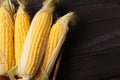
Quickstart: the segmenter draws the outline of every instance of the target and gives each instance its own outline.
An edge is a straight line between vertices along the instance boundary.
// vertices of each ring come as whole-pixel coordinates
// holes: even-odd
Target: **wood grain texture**
[[[78,23],[75,27],[71,27],[67,38],[66,43],[65,49],[63,53],[63,57],[61,63],[59,72],[57,78],[57,80],[119,80],[120,72],[120,33],[120,7],[120,1],[118,0],[61,0],[59,4],[60,7],[59,7],[57,11],[61,16],[69,11],[75,11],[77,14],[80,20],[76,23]]]

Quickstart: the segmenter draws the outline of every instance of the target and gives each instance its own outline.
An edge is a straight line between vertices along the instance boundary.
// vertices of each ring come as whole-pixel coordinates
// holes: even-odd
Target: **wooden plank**
[[[120,76],[120,51],[120,26],[120,7],[119,5],[120,1],[118,0],[61,0],[59,4],[60,8],[59,6],[58,11],[57,9],[58,14],[62,15],[68,12],[69,11],[75,11],[77,14],[80,20],[76,23],[79,23],[74,27],[70,28],[70,29],[66,42],[65,50],[64,50],[59,72],[57,78],[57,80],[114,80],[115,78]]]

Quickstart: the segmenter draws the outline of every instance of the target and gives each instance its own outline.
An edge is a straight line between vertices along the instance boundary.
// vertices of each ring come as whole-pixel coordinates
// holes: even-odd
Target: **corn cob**
[[[73,12],[71,12],[67,14],[62,17],[56,21],[56,22],[52,27],[50,31],[50,33],[46,49],[44,59],[43,57],[42,67],[44,69],[41,69],[41,67],[40,67],[38,72],[34,79],[35,80],[48,80],[49,77],[55,62],[59,52],[60,52],[60,50],[65,40],[66,36],[67,33],[69,29],[68,26],[67,27],[69,20],[70,22],[72,18],[73,20]]]
[[[15,49],[14,47],[15,53],[15,64],[16,64],[8,73],[8,75],[11,80],[15,80],[14,75],[18,75],[16,76],[21,77],[21,75],[17,73],[19,72],[16,71],[18,62],[21,55],[24,42],[28,31],[30,26],[30,17],[28,13],[27,13],[25,9],[27,1],[26,3],[26,0],[17,0],[19,4],[19,7],[16,14],[15,19],[15,29],[14,34],[15,32],[14,37],[14,41]]]
[[[39,10],[36,14],[33,19],[29,30],[25,41],[24,46],[20,60],[19,64],[18,65],[18,72],[22,75],[22,79],[20,80],[28,80],[35,75],[36,71],[38,68],[40,64],[43,54],[45,50],[45,47],[47,39],[49,32],[52,22],[52,15],[54,8],[54,1],[50,0],[46,2],[45,3],[42,8],[42,9]]]
[[[13,42],[13,31],[14,25],[9,13],[6,9],[5,6],[1,5],[0,8],[0,51],[2,52],[6,59],[8,66],[8,70],[10,70],[14,65],[14,60],[13,45],[14,45]],[[5,71],[7,72],[3,74],[5,74],[9,71]]]
[[[22,3],[18,1],[20,5],[18,10],[16,14],[15,23],[15,32],[14,36],[15,44],[15,61],[17,65],[22,52],[23,44],[25,40],[28,30],[30,26],[30,18],[29,14],[25,11],[25,7],[23,3],[22,5]]]

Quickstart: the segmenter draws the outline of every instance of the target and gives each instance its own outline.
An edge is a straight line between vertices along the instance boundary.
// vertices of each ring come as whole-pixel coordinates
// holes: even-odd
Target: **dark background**
[[[57,80],[120,80],[120,32],[120,0],[60,0],[58,4],[55,6],[57,6],[56,10],[54,14],[54,19],[56,19],[70,11],[75,11],[78,16],[77,24],[74,26],[70,26],[70,29],[68,35],[66,39],[65,46],[61,63],[58,75],[57,76]],[[42,1],[40,0],[28,0],[28,4],[27,9],[30,15],[32,16],[36,13],[35,12],[39,10],[42,5],[41,6]]]

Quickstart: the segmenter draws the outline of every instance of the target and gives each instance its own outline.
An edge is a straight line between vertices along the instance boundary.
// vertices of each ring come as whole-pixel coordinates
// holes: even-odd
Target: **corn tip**
[[[43,5],[42,10],[45,11],[50,12],[48,13],[53,13],[53,12],[55,8],[55,6],[56,0],[47,0],[43,2]]]
[[[27,5],[27,1],[25,0],[17,0],[17,1],[21,8],[22,7],[24,10],[26,5]]]
[[[1,7],[2,5],[7,6],[5,5],[9,6],[13,14],[14,12],[15,14],[15,9],[14,5],[11,0],[2,0]]]
[[[58,21],[61,21],[64,25],[68,25],[68,23],[72,23],[70,24],[75,25],[76,20],[76,16],[77,16],[74,12],[70,12],[66,14],[65,15],[58,19]]]

